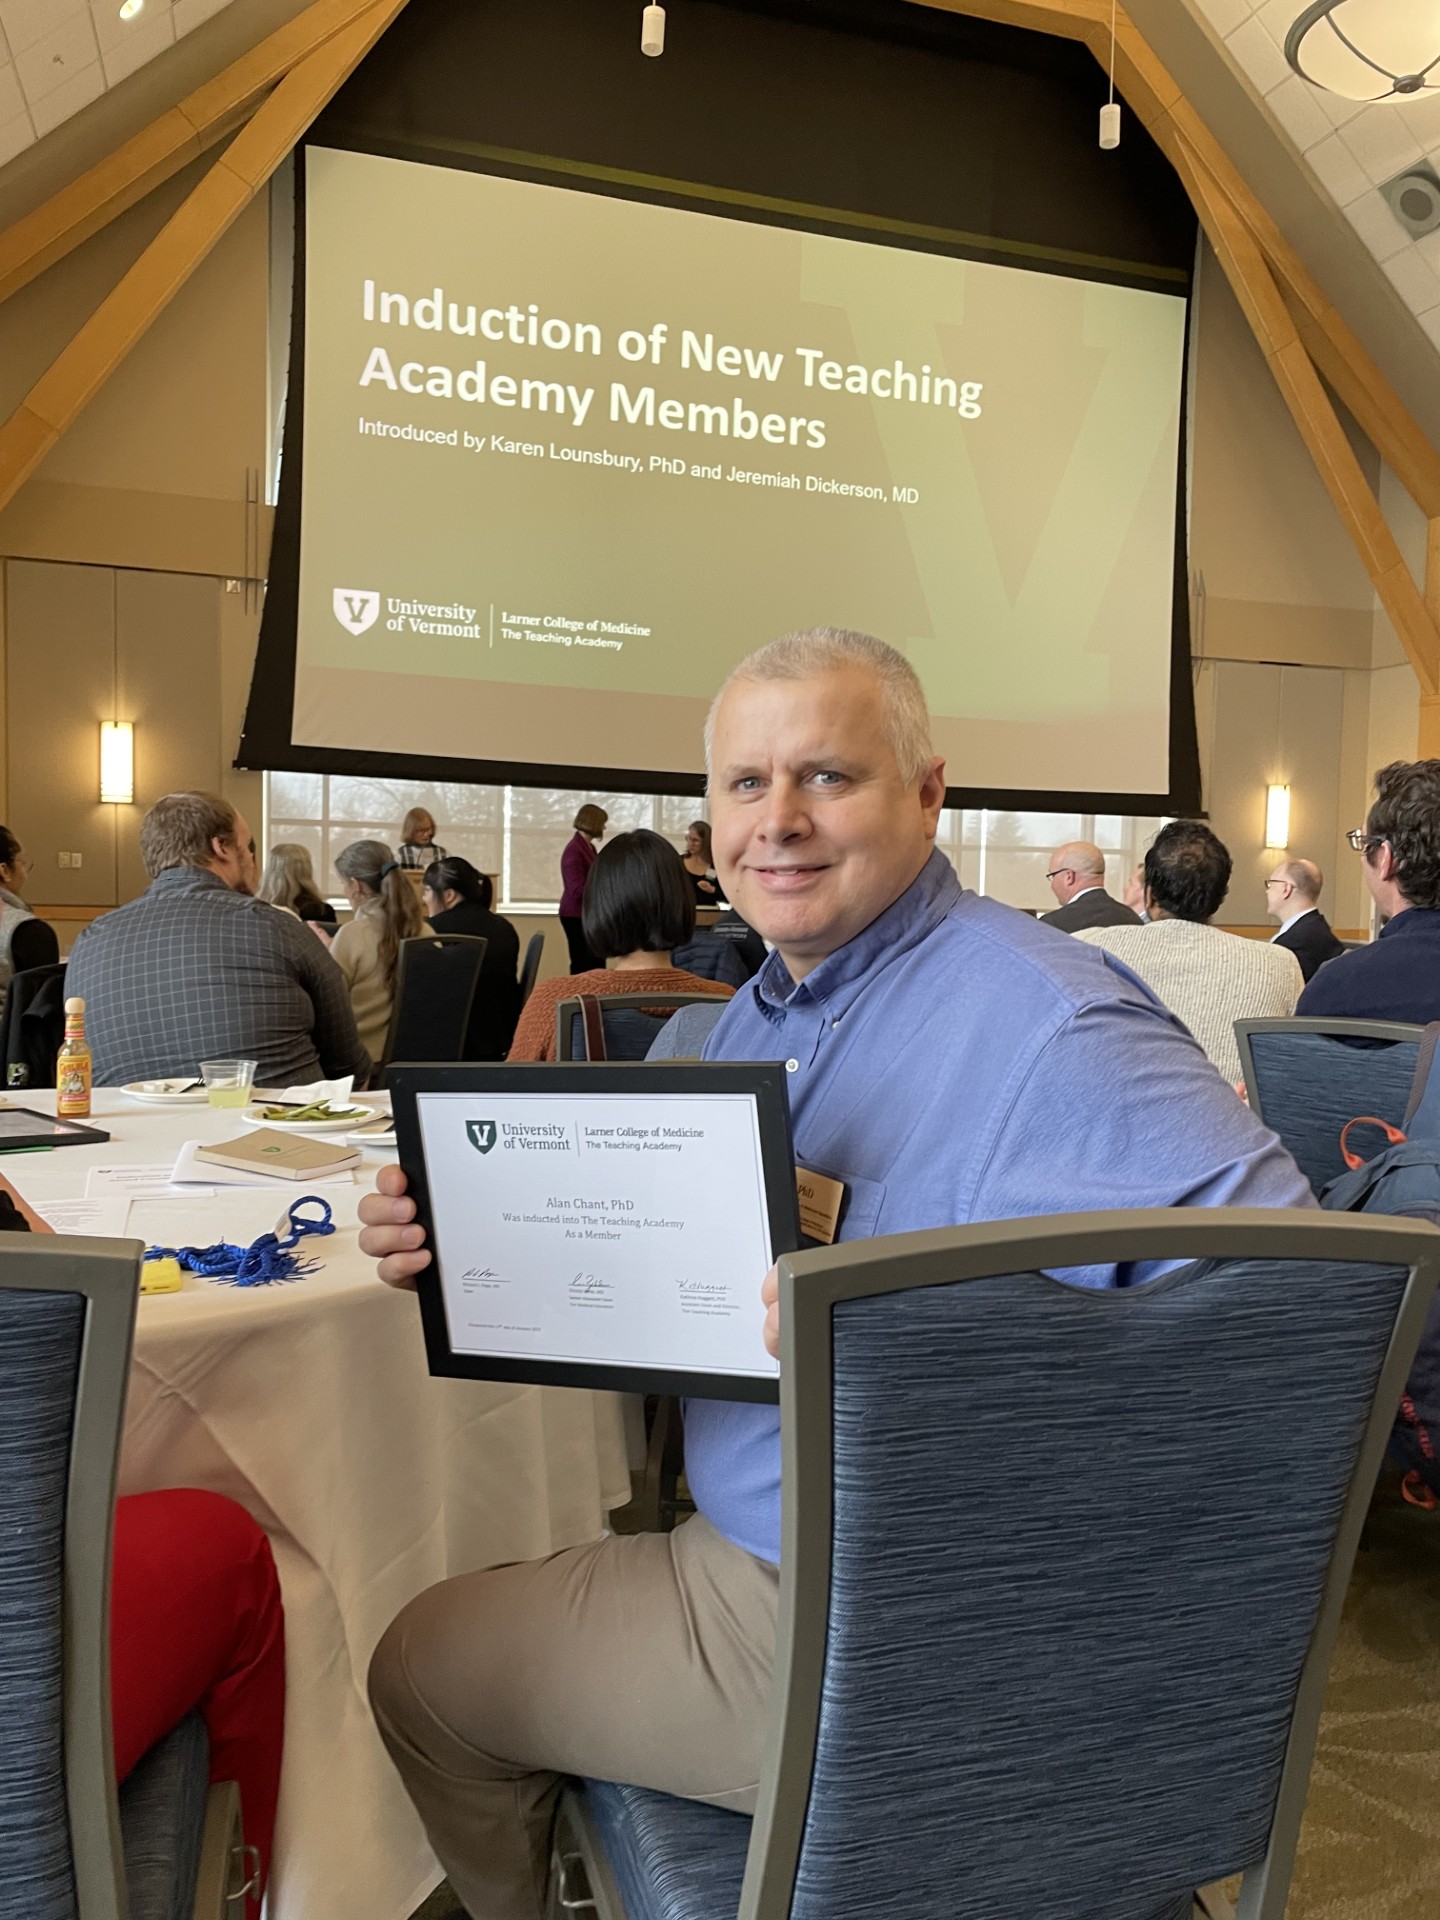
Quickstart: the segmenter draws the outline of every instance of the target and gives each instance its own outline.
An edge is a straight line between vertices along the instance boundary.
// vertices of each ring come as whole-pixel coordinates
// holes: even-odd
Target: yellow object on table
[[[179,1262],[173,1258],[166,1257],[142,1263],[140,1290],[142,1294],[172,1293],[181,1290],[183,1277]]]

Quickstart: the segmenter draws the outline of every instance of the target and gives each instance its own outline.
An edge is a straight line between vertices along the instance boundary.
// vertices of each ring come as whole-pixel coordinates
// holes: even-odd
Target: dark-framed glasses
[[[1363,853],[1374,847],[1385,844],[1385,837],[1367,833],[1364,828],[1356,828],[1348,831],[1346,837],[1349,846],[1358,853]]]

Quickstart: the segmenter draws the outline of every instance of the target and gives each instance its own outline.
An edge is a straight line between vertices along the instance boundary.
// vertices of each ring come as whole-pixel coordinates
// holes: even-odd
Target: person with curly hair
[[[1440,758],[1388,764],[1375,774],[1376,796],[1362,828],[1353,829],[1347,837],[1361,857],[1365,883],[1386,921],[1374,943],[1339,954],[1322,966],[1306,988],[1297,1009],[1300,1014],[1329,1017],[1383,1019],[1421,1024],[1440,1019]]]

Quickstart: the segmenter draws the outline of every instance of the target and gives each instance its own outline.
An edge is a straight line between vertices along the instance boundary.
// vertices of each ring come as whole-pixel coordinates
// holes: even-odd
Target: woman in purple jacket
[[[597,856],[597,844],[603,835],[608,821],[607,811],[592,803],[580,807],[574,819],[575,832],[563,851],[561,858],[562,893],[559,908],[559,917],[568,943],[571,974],[579,974],[603,965],[588,949],[583,936],[581,914],[586,885]]]

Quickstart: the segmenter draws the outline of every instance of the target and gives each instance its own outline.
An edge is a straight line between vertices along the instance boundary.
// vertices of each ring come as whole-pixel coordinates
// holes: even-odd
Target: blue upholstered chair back
[[[829,1368],[814,1347],[824,1308],[812,1304],[781,1364],[797,1367],[786,1419],[786,1574],[802,1612],[829,1537],[828,1608],[798,1627],[784,1692],[804,1725],[808,1644],[820,1702],[793,1885],[792,1920],[899,1920],[941,1912],[960,1920],[1187,1920],[1194,1888],[1258,1863],[1266,1853],[1295,1702],[1363,1439],[1378,1461],[1384,1426],[1371,1415],[1406,1290],[1406,1267],[1310,1259],[1235,1259],[1177,1270],[1140,1288],[1091,1293],[1030,1271],[946,1282],[943,1245],[986,1230],[967,1229],[798,1256],[781,1315],[851,1254],[851,1292],[888,1245],[895,1258],[922,1244],[939,1282],[834,1301]],[[773,1814],[762,1795],[761,1856]],[[1345,1523],[1358,1534],[1362,1503],[1355,1497]]]
[[[708,1007],[716,1003],[713,995],[679,993],[595,996],[600,1015],[608,1061],[643,1061],[656,1040],[677,1009],[698,1004]],[[561,1060],[586,1061],[589,1057],[580,998],[561,1000],[557,1005],[557,1057]]]
[[[119,1842],[110,1736],[106,1602],[115,1472],[139,1274],[139,1243],[0,1235],[0,1706],[0,1885],[9,1890],[0,1906],[32,1920],[110,1920],[121,1912]]]
[[[1350,1119],[1370,1114],[1397,1126],[1402,1122],[1416,1066],[1421,1029],[1389,1023],[1300,1021],[1237,1021],[1237,1034],[1250,1104],[1267,1126],[1277,1133],[1317,1193],[1345,1170],[1340,1144],[1341,1131]],[[1356,1129],[1349,1140],[1352,1149],[1368,1159],[1388,1144],[1378,1129]]]
[[[76,1911],[66,1800],[62,1717],[64,1516],[84,1305],[78,1295],[0,1290],[0,1701],[0,1878],[17,1893],[24,1888],[27,1912],[42,1920],[71,1920]],[[4,1246],[0,1242],[0,1273],[3,1278]]]

